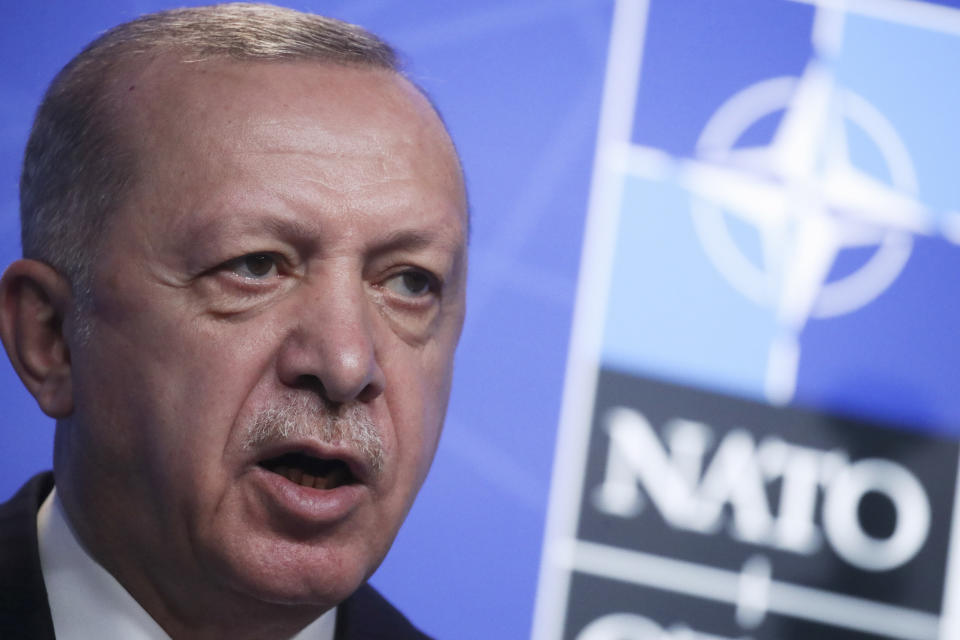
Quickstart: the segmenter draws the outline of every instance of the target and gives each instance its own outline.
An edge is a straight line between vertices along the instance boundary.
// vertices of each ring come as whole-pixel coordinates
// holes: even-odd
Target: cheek
[[[201,448],[226,445],[253,390],[262,380],[272,361],[268,336],[256,331],[254,326],[238,325],[218,325],[197,328],[180,336],[181,341],[178,350],[167,350],[157,368],[154,383],[157,387],[166,386],[170,406],[175,407],[183,428],[188,429],[183,435],[184,441],[193,441]]]
[[[90,343],[97,349],[78,359],[79,399],[88,401],[86,407],[78,407],[92,425],[112,425],[99,430],[113,457],[127,457],[173,473],[190,475],[207,474],[215,466],[232,433],[237,414],[269,361],[268,344],[270,336],[254,332],[250,326],[198,320],[187,315],[163,314],[146,308],[142,314],[125,316],[123,323],[101,322],[94,328],[96,334]]]
[[[449,394],[450,368],[446,358],[422,359],[424,352],[414,352],[415,364],[409,362],[402,375],[398,372],[393,378],[394,385],[388,398],[400,455],[401,472],[410,472],[413,476],[414,489],[418,488],[426,476],[435,453],[441,433]]]

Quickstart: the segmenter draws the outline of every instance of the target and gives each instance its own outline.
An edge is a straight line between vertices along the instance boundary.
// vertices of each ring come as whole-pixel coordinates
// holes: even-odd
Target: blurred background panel
[[[960,374],[960,305],[954,292],[960,280],[960,191],[956,177],[960,132],[954,120],[960,101],[954,75],[960,64],[960,11],[948,5],[898,1],[800,2],[623,0],[616,3],[599,132],[536,615],[535,639],[601,640],[666,638],[888,638],[946,640],[960,637],[960,577],[957,474],[960,403],[954,384]]]

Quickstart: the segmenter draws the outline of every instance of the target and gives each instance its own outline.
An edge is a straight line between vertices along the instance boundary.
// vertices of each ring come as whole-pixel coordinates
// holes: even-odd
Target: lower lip
[[[318,489],[301,485],[291,481],[283,476],[269,471],[261,467],[254,467],[250,476],[272,511],[279,511],[280,515],[299,521],[305,524],[328,525],[345,519],[358,507],[368,490],[363,484],[348,484],[332,489]]]

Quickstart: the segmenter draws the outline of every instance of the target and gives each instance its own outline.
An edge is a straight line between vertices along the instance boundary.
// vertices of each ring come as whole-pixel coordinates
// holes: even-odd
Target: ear
[[[63,321],[72,304],[72,292],[67,279],[47,264],[32,259],[21,259],[12,263],[0,279],[0,337],[13,367],[44,413],[54,418],[68,417],[73,411],[72,383],[69,348],[63,333]]]

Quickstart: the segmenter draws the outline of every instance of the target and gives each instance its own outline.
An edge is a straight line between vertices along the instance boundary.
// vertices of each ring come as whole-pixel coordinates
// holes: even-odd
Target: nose
[[[374,323],[376,311],[371,305],[362,283],[328,283],[305,288],[294,311],[293,328],[285,338],[278,356],[278,374],[282,383],[290,387],[317,392],[330,404],[339,405],[354,401],[369,402],[381,394],[385,384],[385,377],[379,365]]]

